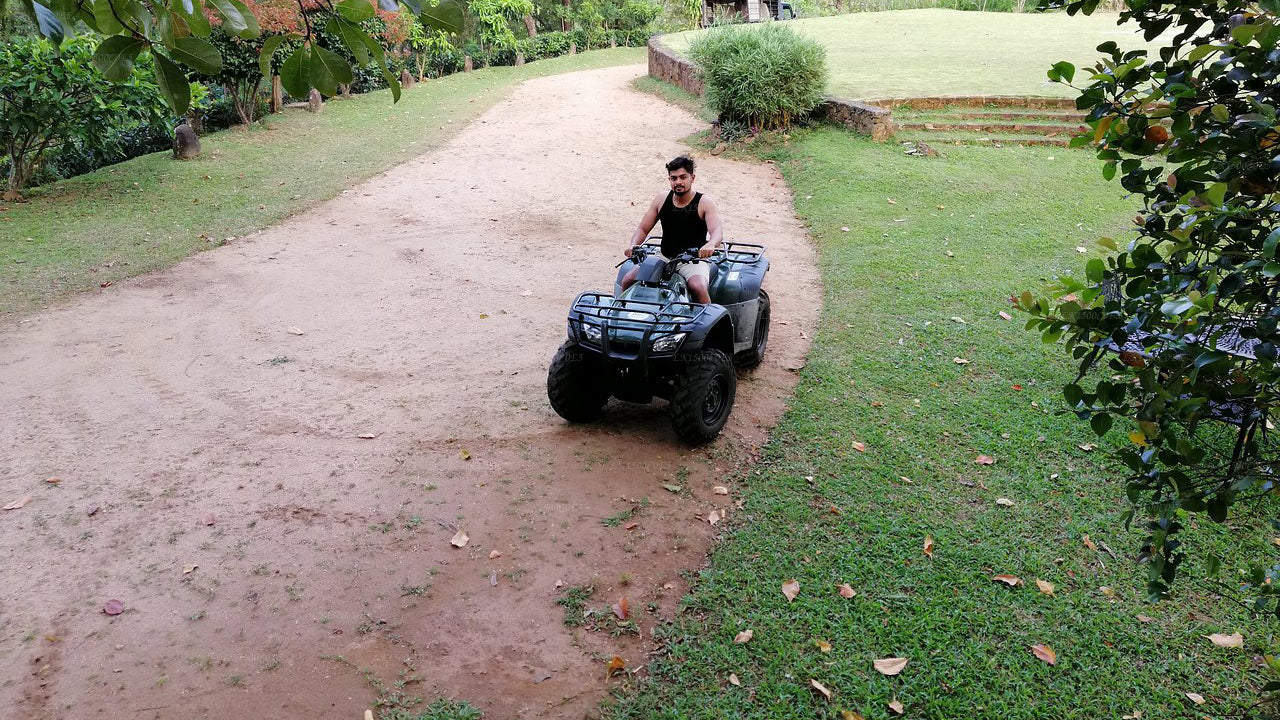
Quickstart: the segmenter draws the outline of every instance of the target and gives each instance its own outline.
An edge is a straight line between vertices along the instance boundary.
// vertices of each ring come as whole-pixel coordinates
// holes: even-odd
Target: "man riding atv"
[[[699,258],[710,258],[722,240],[722,226],[717,207],[712,199],[693,190],[695,164],[692,158],[682,155],[666,164],[671,190],[666,195],[658,194],[652,201],[624,252],[625,257],[631,258],[633,248],[643,243],[657,222],[662,222],[661,258],[667,262],[688,250],[696,250]],[[708,288],[710,277],[710,265],[705,262],[679,263],[675,270],[685,279],[692,299],[698,303],[707,304],[711,302]],[[638,265],[624,276],[620,287],[624,291],[634,283],[640,266]]]

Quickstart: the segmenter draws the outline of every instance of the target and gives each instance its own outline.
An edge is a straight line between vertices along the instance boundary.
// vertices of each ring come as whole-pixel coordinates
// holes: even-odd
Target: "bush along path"
[[[638,62],[645,57],[640,49],[624,48],[559,57],[516,67],[494,67],[417,84],[393,105],[387,90],[329,102],[321,115],[291,110],[246,130],[228,130],[202,138],[202,155],[191,161],[175,162],[168,152],[155,153],[29,191],[27,203],[0,202],[0,316],[39,307],[69,293],[106,287],[122,279],[171,265],[191,254],[235,240],[336,195],[340,191],[443,143],[523,80],[564,72]]]
[[[823,318],[793,403],[756,466],[741,478],[743,505],[696,580],[678,619],[655,629],[663,647],[647,665],[647,677],[619,690],[606,715],[614,720],[720,718],[1135,718],[1236,715],[1256,700],[1266,677],[1254,658],[1274,651],[1269,625],[1193,582],[1205,569],[1190,569],[1173,602],[1148,605],[1138,531],[1123,529],[1123,472],[1106,459],[1111,436],[1101,441],[1061,409],[1061,379],[1072,371],[1055,348],[1042,345],[1010,317],[1008,296],[1082,264],[1093,238],[1123,231],[1133,203],[1100,177],[1092,154],[1044,147],[946,147],[943,157],[918,157],[835,130],[797,131],[785,147],[762,136],[752,150],[777,162],[818,245],[826,293]],[[1265,551],[1270,539],[1193,521],[1186,539],[1198,552],[1236,558]]]

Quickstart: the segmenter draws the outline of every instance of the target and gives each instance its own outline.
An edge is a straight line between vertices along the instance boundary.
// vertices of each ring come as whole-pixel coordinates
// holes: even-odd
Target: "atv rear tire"
[[[728,420],[736,394],[736,371],[729,357],[719,350],[704,349],[685,362],[675,378],[671,401],[672,424],[677,435],[685,442],[696,445],[710,441],[716,437]]]
[[[759,366],[763,360],[768,338],[770,325],[770,300],[767,292],[761,290],[759,294],[756,323],[753,335],[752,346],[738,354],[737,362],[738,366],[745,369],[752,369]]]
[[[609,396],[605,383],[603,365],[598,357],[582,349],[571,341],[566,341],[560,348],[553,359],[548,372],[547,387],[549,401],[553,409],[562,417],[571,422],[580,423],[598,419]]]

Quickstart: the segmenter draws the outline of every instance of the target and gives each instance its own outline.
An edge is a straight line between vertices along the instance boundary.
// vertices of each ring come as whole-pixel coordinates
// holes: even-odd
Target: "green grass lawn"
[[[329,102],[320,115],[292,109],[248,130],[227,130],[202,138],[202,156],[189,162],[173,161],[168,153],[156,153],[28,192],[29,203],[0,203],[0,316],[43,306],[60,296],[171,265],[192,253],[273,224],[401,162],[437,146],[503,97],[507,90],[523,80],[544,75],[644,61],[644,48],[619,48],[543,60],[520,67],[490,68],[415,85],[394,106],[387,90]]]
[[[827,92],[842,97],[868,99],[939,96],[1001,95],[1074,97],[1069,87],[1048,83],[1045,72],[1055,62],[1068,59],[1080,67],[1091,66],[1097,59],[1096,46],[1111,39],[1127,50],[1158,46],[1143,42],[1140,34],[1116,26],[1116,14],[1069,17],[1063,13],[1046,14],[973,12],[941,9],[918,9],[795,20],[791,26],[825,45],[830,76]],[[685,53],[695,31],[664,36],[663,42],[674,50]]]
[[[698,577],[677,622],[657,628],[662,651],[647,661],[649,678],[619,691],[612,719],[839,718],[842,709],[873,719],[892,717],[887,702],[901,701],[907,718],[1099,719],[1227,716],[1253,701],[1263,680],[1250,658],[1274,650],[1274,622],[1254,619],[1199,584],[1199,564],[1189,560],[1175,600],[1153,606],[1145,601],[1146,566],[1135,563],[1141,533],[1122,529],[1122,473],[1107,453],[1129,430],[1119,426],[1101,440],[1073,416],[1062,417],[1060,388],[1073,371],[1062,350],[999,315],[1011,293],[1037,288],[1055,273],[1080,271],[1100,234],[1122,237],[1134,206],[1115,183],[1102,182],[1092,153],[1051,148],[942,147],[944,158],[918,158],[838,129],[795,132],[789,147],[756,144],[784,173],[818,248],[827,304],[795,398],[755,468],[732,484],[746,504]],[[1234,560],[1275,556],[1261,531],[1233,532],[1200,518],[1185,537],[1196,559],[1214,551]],[[894,656],[910,662],[896,678],[879,675],[872,660]],[[1240,631],[1245,649],[1218,649],[1204,635]],[[1056,666],[1035,658],[1030,647],[1041,643],[1057,651]],[[793,577],[800,582],[800,596],[788,603],[780,588]],[[811,678],[833,692],[829,703],[811,689]],[[991,580],[1006,573],[1023,579],[1016,588]],[[1054,584],[1053,597],[1037,591],[1036,579]],[[842,582],[858,593],[847,600],[836,592]],[[927,537],[937,545],[932,560],[922,552]],[[747,644],[733,642],[744,629],[755,633]],[[1193,707],[1188,692],[1204,696],[1206,705]]]

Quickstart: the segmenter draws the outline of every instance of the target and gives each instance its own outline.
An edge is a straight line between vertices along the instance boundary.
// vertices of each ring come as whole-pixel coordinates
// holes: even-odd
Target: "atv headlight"
[[[595,344],[600,344],[602,340],[602,329],[598,326],[584,323],[582,326],[583,334],[586,340]]]
[[[682,332],[664,336],[653,341],[652,346],[652,350],[657,353],[674,352],[685,338],[687,334]]]

